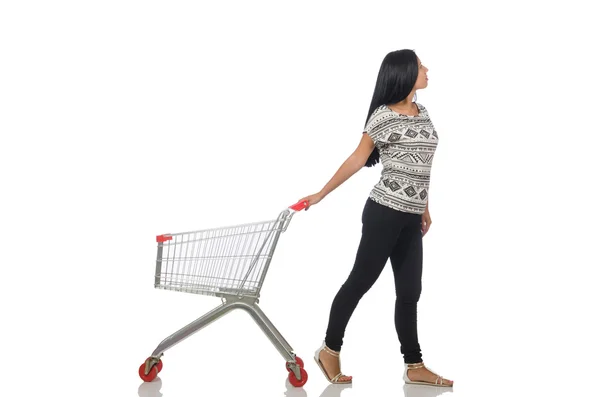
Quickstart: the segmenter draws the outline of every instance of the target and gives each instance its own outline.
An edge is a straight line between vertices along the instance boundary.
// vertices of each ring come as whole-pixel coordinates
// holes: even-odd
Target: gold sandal
[[[454,383],[450,384],[445,384],[443,380],[448,380],[438,375],[425,366],[423,362],[419,362],[421,363],[407,364],[405,362],[404,380],[406,384],[425,385],[429,386],[446,387],[452,387]],[[414,369],[418,369],[421,368],[426,368],[436,375],[437,377],[434,383],[422,381],[413,381],[408,378],[408,370]]]
[[[333,384],[351,384],[353,380],[341,381],[338,380],[342,377],[348,377],[341,372],[335,376],[331,380],[329,377],[319,357],[321,351],[325,350],[324,351],[333,356],[339,358],[340,354],[332,350],[326,346],[324,341],[322,345],[316,352],[314,357],[315,361],[329,382]],[[340,370],[341,368],[341,362],[340,364]]]

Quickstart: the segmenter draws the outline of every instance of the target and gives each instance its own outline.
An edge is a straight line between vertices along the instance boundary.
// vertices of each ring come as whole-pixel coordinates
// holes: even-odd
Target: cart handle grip
[[[309,202],[308,200],[302,200],[297,203],[289,207],[291,209],[295,211],[299,211],[306,208],[308,206]]]

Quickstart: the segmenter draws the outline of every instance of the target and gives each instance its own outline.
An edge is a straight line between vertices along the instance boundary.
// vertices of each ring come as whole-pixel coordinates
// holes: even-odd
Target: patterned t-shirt
[[[369,119],[364,131],[370,136],[379,150],[380,158],[383,168],[380,180],[374,187],[369,196],[374,201],[400,211],[419,214],[424,214],[427,203],[430,173],[435,150],[438,143],[438,136],[424,105],[416,104],[420,113],[416,116],[409,116],[400,114],[383,105],[376,109]]]

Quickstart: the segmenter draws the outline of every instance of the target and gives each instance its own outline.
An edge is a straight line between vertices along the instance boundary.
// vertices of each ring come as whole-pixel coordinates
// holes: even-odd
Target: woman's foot
[[[420,363],[419,365],[415,365],[415,369],[408,368],[407,373],[408,379],[412,382],[423,382],[434,385],[443,386],[453,386],[453,381],[444,378],[436,374]]]
[[[320,352],[318,357],[326,373],[329,380],[334,379],[341,372],[340,365],[339,356],[339,352],[334,351],[325,346]],[[349,376],[341,375],[337,380],[337,382],[344,383],[351,382],[353,376]]]

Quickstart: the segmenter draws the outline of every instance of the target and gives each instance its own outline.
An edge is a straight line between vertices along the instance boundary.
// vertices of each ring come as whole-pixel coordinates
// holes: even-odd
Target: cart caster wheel
[[[308,375],[306,371],[302,368],[300,368],[301,378],[300,380],[296,379],[296,378],[293,372],[288,373],[288,379],[291,385],[295,387],[301,387],[305,385],[308,379]]]
[[[144,363],[140,366],[139,371],[139,375],[141,379],[145,382],[151,382],[157,377],[159,370],[158,371],[158,366],[154,366],[148,374],[149,375],[145,375],[145,363]]]
[[[159,372],[162,370],[163,366],[162,360],[159,360],[157,364],[152,367],[150,371],[146,376],[145,372],[146,362],[152,358],[149,358],[140,366],[139,371],[139,375],[141,379],[145,382],[151,382],[157,377]]]
[[[304,364],[303,360],[299,357],[296,357],[296,362],[299,366],[300,368],[304,368]],[[289,368],[287,366],[288,363],[286,361],[286,369],[290,372],[291,372]]]

